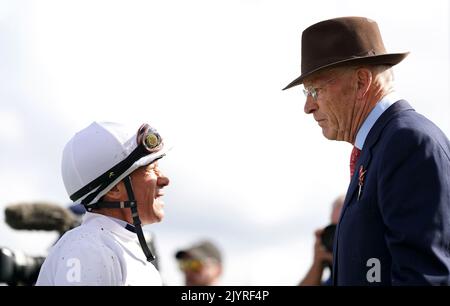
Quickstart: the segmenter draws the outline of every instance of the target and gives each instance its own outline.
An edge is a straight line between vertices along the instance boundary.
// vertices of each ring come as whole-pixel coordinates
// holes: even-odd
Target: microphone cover
[[[56,204],[41,202],[36,203],[23,203],[10,205],[5,208],[5,222],[14,229],[21,230],[42,230],[51,231],[55,230],[61,233],[75,227],[79,224],[78,220],[74,214],[68,209]]]

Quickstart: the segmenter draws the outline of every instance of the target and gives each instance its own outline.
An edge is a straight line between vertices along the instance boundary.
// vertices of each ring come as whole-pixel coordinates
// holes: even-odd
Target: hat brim
[[[175,255],[175,258],[179,260],[188,257],[188,252],[183,250],[182,251],[178,251]]]
[[[373,56],[357,57],[339,61],[328,64],[307,72],[301,75],[290,83],[284,88],[281,90],[285,90],[298,85],[302,84],[305,78],[321,70],[338,66],[342,65],[353,64],[367,64],[380,65],[384,64],[393,66],[401,62],[410,52],[405,52],[403,53],[394,53],[378,55]]]
[[[182,250],[177,252],[175,256],[178,260],[189,258],[192,259],[203,260],[206,258],[208,258],[208,256],[199,250],[193,249],[189,250]]]

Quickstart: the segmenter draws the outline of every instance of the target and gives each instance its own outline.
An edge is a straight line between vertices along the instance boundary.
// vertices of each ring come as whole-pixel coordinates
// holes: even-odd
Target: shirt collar
[[[377,120],[383,113],[387,109],[396,102],[400,100],[395,92],[394,92],[387,95],[377,102],[375,106],[369,114],[361,126],[356,136],[355,142],[354,146],[361,150],[362,150],[363,146],[368,135],[371,129],[374,125]]]
[[[133,225],[123,220],[109,216],[91,212],[86,212],[84,216],[83,217],[83,223],[85,223],[89,222],[94,219],[96,219],[106,224],[110,224],[109,228],[115,232],[124,234],[125,232],[127,236],[128,236],[130,232],[135,233],[136,233],[135,228]],[[123,231],[124,228],[127,231]],[[135,235],[134,235],[130,237],[135,237]]]
[[[123,220],[114,217],[106,216],[123,227],[129,231],[136,233],[135,226]]]

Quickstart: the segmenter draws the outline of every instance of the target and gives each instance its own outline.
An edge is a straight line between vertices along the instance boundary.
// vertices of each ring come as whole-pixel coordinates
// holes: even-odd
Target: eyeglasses
[[[320,88],[313,88],[307,89],[309,88],[303,88],[303,90],[302,90],[306,98],[308,98],[308,96],[311,96],[315,102],[318,98],[318,92]]]
[[[316,100],[317,102],[318,98],[319,90],[324,89],[324,86],[328,84],[337,78],[338,77],[335,77],[328,80],[322,84],[318,87],[307,87],[303,88],[303,92],[306,98],[308,98],[308,96],[311,96],[315,102]]]
[[[179,260],[179,265],[180,269],[184,272],[192,271],[193,272],[198,272],[203,268],[204,264],[200,260],[196,259],[181,259],[183,260]]]

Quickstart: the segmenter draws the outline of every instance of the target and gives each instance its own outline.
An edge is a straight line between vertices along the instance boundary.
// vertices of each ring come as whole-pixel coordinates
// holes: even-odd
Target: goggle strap
[[[103,182],[103,184],[97,188],[97,190],[91,193],[82,200],[81,203],[82,204],[87,208],[88,203],[92,202],[93,199],[103,190],[111,183],[108,182]]]
[[[133,163],[144,156],[138,156],[136,159],[135,155],[136,149],[124,160],[87,185],[69,197],[74,201],[78,199],[88,192],[89,192],[93,189],[100,184],[102,185],[98,189],[87,196],[80,203],[86,206],[88,202],[89,203],[102,191],[108,186],[118,177],[131,167]],[[165,156],[165,154],[163,154],[152,161],[152,164]],[[102,184],[101,180],[104,180]]]
[[[146,155],[141,146],[138,146],[128,157],[123,160],[113,167],[108,170],[88,184],[70,196],[71,201],[75,201],[96,188],[100,185],[102,186],[97,189],[97,194],[100,192],[110,184],[118,177],[131,167],[132,164],[141,158]],[[83,201],[88,202],[89,201]]]

